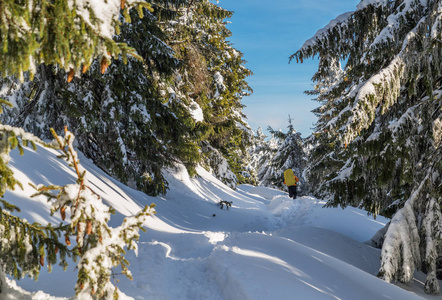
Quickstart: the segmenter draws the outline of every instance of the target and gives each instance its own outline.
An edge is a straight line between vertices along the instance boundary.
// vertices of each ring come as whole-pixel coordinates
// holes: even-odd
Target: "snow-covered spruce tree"
[[[284,133],[281,131],[276,131],[269,126],[268,131],[280,141],[279,147],[269,163],[269,167],[272,171],[263,184],[281,189],[286,189],[284,182],[284,171],[288,169],[293,169],[294,173],[300,180],[301,186],[305,184],[305,181],[303,177],[303,172],[306,165],[306,156],[303,147],[304,143],[300,133],[296,132],[292,123],[292,120],[289,115],[289,121],[288,132]]]
[[[258,180],[260,185],[267,186],[271,185],[270,179],[274,177],[274,173],[276,172],[275,168],[273,167],[271,163],[280,146],[282,141],[273,134],[272,134],[271,138],[263,144],[263,151],[262,149],[263,154],[259,158],[257,165]]]
[[[79,258],[78,265],[78,277],[75,289],[78,299],[103,299],[118,298],[121,293],[111,282],[112,268],[121,267],[121,272],[132,280],[132,276],[128,268],[129,264],[124,256],[126,249],[137,251],[138,247],[139,232],[148,216],[155,213],[154,205],[146,206],[141,212],[134,216],[125,218],[119,227],[113,228],[108,225],[113,209],[103,204],[99,195],[88,185],[86,172],[80,164],[76,152],[73,147],[74,137],[72,133],[66,130],[63,139],[53,131],[55,147],[61,151],[62,157],[75,171],[77,178],[76,183],[63,186],[47,186],[41,185],[35,186],[37,193],[33,196],[42,195],[46,196],[51,203],[51,213],[60,212],[62,219],[66,220],[66,210],[70,211],[69,221],[63,227],[64,239],[67,246],[71,245],[70,236],[76,236],[76,244],[71,251]],[[43,267],[44,251],[41,247],[40,251],[41,259],[40,263]],[[51,253],[53,261],[58,249],[54,249],[55,253]]]
[[[321,135],[316,132],[305,140],[306,148],[309,148],[308,157],[309,162],[305,170],[307,182],[304,192],[318,197],[322,197],[326,196],[326,192],[322,185],[327,177],[334,172],[333,170],[342,166],[342,162],[332,151],[335,141],[331,139],[327,139],[327,135]],[[336,57],[325,57],[319,60],[319,69],[323,71],[315,73],[312,79],[315,83],[315,89],[310,91],[306,91],[305,94],[317,96],[314,100],[319,102],[321,105],[312,111],[318,118],[315,128],[322,128],[331,118],[327,114],[332,107],[334,101],[328,101],[334,97],[330,89],[341,82],[343,73],[339,59]]]
[[[113,210],[102,203],[100,197],[87,185],[86,172],[80,165],[73,145],[74,137],[69,131],[65,131],[65,135],[62,139],[53,132],[55,138],[54,145],[46,144],[36,137],[20,128],[0,124],[2,135],[0,142],[1,151],[0,160],[1,165],[0,201],[4,208],[0,208],[0,251],[1,255],[0,266],[0,295],[5,273],[19,279],[26,275],[37,278],[41,267],[48,263],[49,272],[57,261],[63,268],[67,267],[67,257],[79,258],[78,267],[78,278],[75,290],[79,299],[106,299],[110,297],[118,298],[121,293],[110,281],[112,274],[112,268],[120,266],[123,272],[127,277],[132,278],[125,257],[125,248],[137,251],[137,241],[139,237],[139,232],[148,216],[155,213],[154,205],[147,206],[139,213],[132,217],[127,217],[119,227],[113,229],[107,225]],[[52,214],[59,211],[64,221],[66,217],[66,210],[70,211],[70,222],[54,227],[50,224],[30,223],[13,215],[14,211],[20,211],[19,207],[3,199],[6,189],[13,190],[17,185],[22,186],[13,176],[13,172],[8,166],[9,154],[12,149],[17,148],[23,153],[23,146],[32,145],[36,151],[36,144],[49,147],[54,147],[62,151],[62,156],[75,171],[78,178],[77,183],[64,186],[48,186],[40,185],[35,187],[38,192],[33,196],[42,195],[47,196],[52,203],[51,210]],[[71,249],[70,236],[76,237],[76,245]],[[63,235],[64,243],[59,241]]]
[[[136,12],[127,15],[133,22],[121,25],[116,40],[118,44],[125,43],[137,50],[137,59],[127,57],[127,64],[116,59],[103,76],[101,60],[94,61],[80,78],[73,78],[69,84],[66,80],[67,74],[57,66],[40,66],[33,80],[21,84],[9,78],[4,79],[2,83],[5,98],[18,104],[2,117],[3,122],[23,127],[43,138],[48,138],[49,127],[54,127],[58,132],[67,124],[77,136],[79,149],[103,169],[120,180],[151,195],[166,192],[167,184],[162,175],[162,169],[178,161],[185,164],[190,173],[194,173],[194,165],[207,159],[217,175],[227,182],[236,183],[241,175],[244,156],[238,154],[238,148],[243,148],[249,135],[238,124],[244,124],[240,101],[247,85],[243,79],[251,72],[244,68],[241,54],[228,45],[221,20],[228,13],[218,14],[219,7],[205,1],[184,1],[161,0],[149,2],[154,11],[142,10],[144,16],[140,18]],[[222,134],[228,142],[222,143],[209,142]],[[216,117],[212,110],[217,107],[216,113],[226,115]],[[201,148],[207,153],[203,158],[200,152]],[[215,88],[224,90],[215,94]],[[222,81],[223,75],[231,79]],[[202,27],[208,28],[201,32]]]
[[[255,148],[254,146],[255,136],[250,136],[251,140],[250,144],[252,145],[247,148],[247,151],[240,153],[241,161],[242,164],[240,173],[242,176],[241,183],[244,183],[256,186],[257,184],[258,186],[258,168],[257,168],[255,159],[256,159],[254,152]]]
[[[108,209],[104,208],[95,195],[91,195],[84,178],[85,172],[77,172],[78,178],[77,185],[69,185],[65,187],[39,187],[41,192],[48,195],[47,190],[60,189],[59,198],[61,206],[53,208],[55,212],[59,208],[63,218],[65,208],[70,207],[74,213],[72,223],[56,227],[46,224],[30,223],[13,215],[19,208],[3,198],[7,190],[12,190],[20,185],[9,166],[10,150],[17,148],[23,154],[23,146],[32,145],[35,149],[37,143],[48,146],[36,137],[21,128],[0,124],[0,291],[6,273],[18,279],[25,275],[37,278],[41,267],[47,263],[49,268],[58,261],[65,268],[67,256],[77,255],[82,256],[76,293],[84,299],[102,299],[112,292],[116,298],[119,292],[108,283],[111,268],[118,265],[129,275],[124,258],[124,248],[135,249],[138,231],[147,215],[154,212],[149,206],[137,216],[127,219],[121,227],[114,229],[107,227]],[[114,28],[119,22],[120,8],[127,9],[134,5],[135,1],[114,1],[88,0],[77,3],[65,1],[50,2],[44,1],[1,1],[0,6],[0,33],[1,37],[0,64],[0,72],[1,76],[14,75],[24,80],[24,72],[28,71],[31,78],[35,72],[38,64],[58,63],[60,67],[69,73],[68,80],[71,80],[82,64],[87,67],[91,59],[98,57],[102,70],[108,66],[110,55],[133,53],[133,49],[124,44],[118,44],[112,40]],[[88,249],[103,249],[103,245],[110,250],[102,251],[100,259],[106,263],[98,270],[84,268],[91,262],[96,260]],[[62,143],[58,145],[71,154],[69,161],[78,167],[72,145]],[[70,249],[69,235],[76,235],[79,243],[74,249]],[[2,105],[12,106],[11,102],[0,100]],[[63,234],[66,238],[64,244],[58,240]],[[70,134],[66,133],[67,137],[66,143],[73,140]],[[10,78],[11,86],[20,83]],[[145,7],[150,7],[145,3],[138,3]],[[93,209],[100,217],[94,215]]]
[[[204,165],[212,169],[217,177],[233,188],[237,183],[247,182],[247,178],[242,175],[245,170],[246,147],[251,143],[252,132],[244,119],[242,98],[252,91],[245,80],[251,73],[244,65],[243,55],[233,47],[226,39],[232,35],[226,27],[225,19],[230,17],[232,13],[207,0],[197,0],[184,10],[182,16],[175,22],[167,24],[167,30],[173,33],[167,42],[182,62],[179,73],[183,82],[174,90],[190,98],[190,102],[202,109],[204,119],[198,126],[205,127],[206,133],[200,141]]]
[[[59,131],[66,123],[77,135],[79,149],[99,166],[118,179],[151,195],[165,193],[167,186],[162,174],[163,167],[170,165],[179,160],[184,163],[191,169],[199,158],[198,147],[194,140],[196,120],[191,115],[192,110],[170,88],[173,82],[180,79],[175,73],[179,62],[174,56],[172,49],[164,42],[166,34],[161,28],[158,20],[167,21],[177,17],[177,11],[186,1],[151,1],[152,12],[145,9],[125,16],[131,20],[130,24],[125,23],[121,25],[116,39],[117,43],[125,43],[137,51],[137,58],[122,56],[107,69],[104,76],[101,62],[97,59],[80,78],[73,78],[69,84],[66,80],[66,73],[59,70],[57,66],[40,66],[34,80],[21,85],[17,88],[5,79],[4,84],[12,87],[6,99],[14,99],[18,104],[18,110],[9,112],[4,120],[33,132],[41,137],[48,138],[49,127],[53,127]]]
[[[274,153],[271,149],[269,143],[265,140],[267,137],[263,132],[261,127],[259,127],[254,135],[252,145],[247,149],[250,154],[249,162],[247,166],[247,171],[253,179],[254,183],[258,184],[259,179],[258,175],[263,166],[267,165]]]
[[[151,2],[153,12],[145,11],[145,18],[139,18],[134,12],[131,17],[132,21],[129,25],[123,27],[118,38],[136,49],[138,54],[143,58],[142,62],[132,59],[126,66],[121,62],[115,62],[115,69],[111,69],[104,80],[110,91],[105,99],[97,99],[104,107],[105,115],[85,123],[94,123],[98,132],[96,139],[109,139],[109,134],[100,132],[99,128],[105,125],[107,131],[117,131],[113,136],[118,136],[117,143],[109,144],[112,149],[96,149],[96,142],[87,137],[92,130],[81,130],[81,137],[89,156],[93,157],[103,167],[122,180],[130,179],[128,183],[134,182],[137,188],[152,195],[166,192],[167,184],[161,172],[164,168],[178,162],[184,163],[192,175],[195,166],[201,159],[198,142],[202,140],[208,129],[202,122],[202,112],[200,107],[185,94],[180,93],[176,87],[184,84],[178,68],[183,62],[176,58],[175,51],[168,45],[171,34],[164,24],[175,21],[189,5],[186,1],[174,1],[164,0]],[[107,156],[109,152],[116,155],[114,161]],[[83,88],[80,82],[79,89]]]
[[[442,46],[441,39],[442,3],[438,1],[403,0],[399,1],[361,1],[356,10],[342,15],[321,30],[290,58],[300,61],[318,54],[320,58],[319,70],[314,77],[315,82],[329,82],[318,91],[323,104],[317,111],[319,120],[314,134],[317,140],[316,147],[312,152],[313,164],[309,172],[310,177],[320,180],[322,193],[330,195],[329,205],[351,205],[363,207],[372,213],[393,216],[384,238],[380,276],[386,280],[411,281],[415,269],[422,269],[428,274],[424,290],[428,293],[439,293],[440,288],[437,281],[437,260],[442,256],[441,179],[441,118],[442,72],[441,68]],[[341,60],[348,60],[345,67],[335,80],[329,80],[333,64]]]

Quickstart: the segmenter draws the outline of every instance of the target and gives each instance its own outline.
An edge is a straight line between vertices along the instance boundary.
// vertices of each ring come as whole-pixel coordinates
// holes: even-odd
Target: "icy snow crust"
[[[423,293],[422,282],[415,280],[401,288],[378,279],[375,275],[379,268],[380,251],[363,244],[388,222],[382,218],[375,220],[367,216],[366,212],[357,209],[323,208],[324,202],[311,197],[304,197],[294,200],[288,198],[287,194],[273,189],[243,185],[234,191],[223,184],[202,168],[198,168],[199,178],[190,178],[183,166],[165,173],[171,189],[165,197],[152,198],[131,189],[108,177],[80,154],[80,161],[88,173],[89,184],[101,194],[105,203],[114,207],[118,213],[111,218],[118,226],[124,216],[136,214],[144,205],[154,202],[158,213],[146,223],[147,233],[141,235],[138,257],[131,251],[128,256],[135,281],[130,281],[121,276],[115,278],[121,280],[117,285],[128,297],[123,299],[334,299],[437,299]],[[60,160],[56,158],[54,150],[39,148],[37,152],[28,149],[24,156],[17,159],[18,153],[13,152],[11,163],[17,176],[23,184],[24,190],[8,191],[5,198],[22,208],[21,216],[30,221],[60,223],[60,215],[49,216],[49,206],[44,199],[28,197],[34,192],[27,182],[61,185],[75,181],[75,174]],[[60,300],[73,299],[76,273],[73,261],[66,272],[54,266],[52,274],[42,271],[38,282],[26,278],[17,282],[8,280],[5,293],[0,294],[1,299],[39,299]],[[233,201],[233,206],[228,210],[222,210],[216,205],[220,200]]]

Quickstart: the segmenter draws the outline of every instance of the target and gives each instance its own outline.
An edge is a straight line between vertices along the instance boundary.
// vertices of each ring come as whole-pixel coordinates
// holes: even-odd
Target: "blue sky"
[[[232,33],[230,40],[235,48],[244,54],[244,59],[248,62],[246,66],[255,74],[247,79],[254,92],[252,96],[244,98],[243,102],[246,106],[244,112],[251,127],[255,130],[260,126],[265,130],[269,125],[276,129],[286,131],[288,124],[288,116],[290,115],[296,130],[306,137],[311,134],[316,118],[310,111],[319,105],[316,101],[311,100],[312,96],[305,95],[303,91],[312,89],[311,79],[317,68],[317,59],[306,61],[302,64],[293,63],[288,64],[289,56],[298,50],[306,40],[313,36],[316,32],[342,13],[355,10],[359,0],[219,0],[218,5],[226,9],[235,12],[228,26]]]

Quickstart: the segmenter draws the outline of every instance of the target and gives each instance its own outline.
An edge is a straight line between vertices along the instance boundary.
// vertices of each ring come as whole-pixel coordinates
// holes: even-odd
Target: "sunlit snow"
[[[157,204],[157,215],[146,222],[147,232],[141,235],[138,257],[132,252],[127,253],[134,279],[130,281],[119,275],[115,278],[117,286],[131,299],[341,299],[438,299],[424,294],[422,282],[415,279],[410,284],[398,286],[384,282],[375,276],[379,268],[380,251],[365,244],[389,220],[379,217],[375,220],[359,209],[323,208],[325,202],[311,197],[305,196],[295,200],[289,199],[286,193],[267,188],[242,185],[235,190],[230,189],[202,168],[198,168],[199,177],[190,178],[183,167],[170,170],[166,175],[170,189],[166,196],[153,198],[129,188],[109,177],[80,154],[80,161],[89,174],[89,183],[103,197],[103,201],[118,211],[111,221],[118,225],[124,216],[135,214],[142,207],[153,202]],[[14,151],[11,164],[26,190],[6,193],[5,198],[22,208],[20,216],[32,221],[57,223],[61,220],[59,215],[49,216],[49,206],[43,199],[27,197],[33,192],[26,182],[62,184],[71,183],[75,178],[63,162],[58,159],[54,150],[39,148],[38,151],[25,151],[24,156],[17,160],[18,154]],[[66,273],[55,266],[51,275],[44,268],[37,282],[28,278],[18,281],[8,280],[6,288],[1,295],[0,299],[34,299],[65,300],[73,297],[76,278],[75,266],[72,261]],[[228,210],[219,208],[217,204],[219,200],[233,201],[232,207]]]

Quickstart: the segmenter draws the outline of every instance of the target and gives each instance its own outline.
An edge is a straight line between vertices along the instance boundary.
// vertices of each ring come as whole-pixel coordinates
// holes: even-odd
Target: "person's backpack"
[[[292,186],[296,185],[299,180],[300,179],[296,180],[297,178],[294,174],[292,169],[288,169],[284,171],[284,183],[288,186]]]

